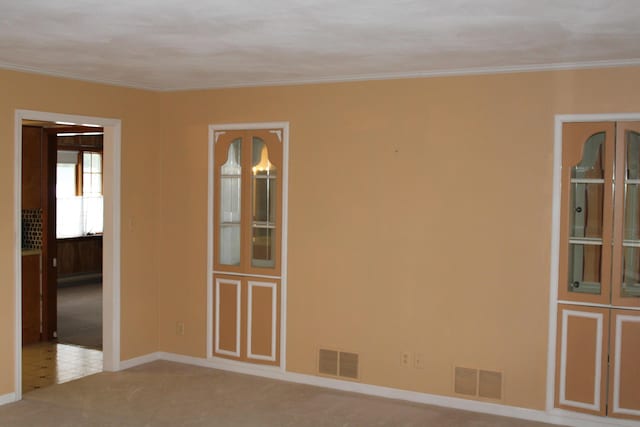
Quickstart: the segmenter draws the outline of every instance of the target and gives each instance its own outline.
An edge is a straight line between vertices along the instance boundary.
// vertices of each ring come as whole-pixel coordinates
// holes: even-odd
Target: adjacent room
[[[22,242],[22,391],[26,392],[65,382],[102,371],[102,242],[103,220],[102,181],[102,128],[93,126],[74,126],[69,123],[22,120],[22,187],[21,220]]]
[[[248,1],[50,2],[37,0],[0,5],[0,425],[237,425],[612,426],[633,427],[640,421],[640,196],[640,99],[632,91],[640,85],[640,10],[634,0],[592,0],[542,3],[521,0],[397,1],[266,0],[258,3]]]

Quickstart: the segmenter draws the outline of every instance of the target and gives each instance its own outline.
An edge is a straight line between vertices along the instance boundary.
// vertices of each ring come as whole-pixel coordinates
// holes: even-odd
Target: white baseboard
[[[0,395],[0,405],[4,405],[10,403],[12,403],[16,401],[16,394],[14,393],[7,393],[9,394]]]
[[[561,410],[546,411],[510,406],[506,405],[424,393],[322,377],[311,375],[287,372],[278,367],[272,367],[253,365],[217,358],[207,359],[165,352],[157,352],[121,362],[122,370],[135,366],[157,360],[162,360],[241,373],[296,383],[386,398],[489,414],[539,422],[577,427],[636,427],[640,426],[639,422],[633,421],[585,415]]]
[[[127,369],[144,364],[159,360],[161,360],[160,352],[151,353],[141,356],[137,357],[120,362],[119,366],[119,370],[123,370]]]

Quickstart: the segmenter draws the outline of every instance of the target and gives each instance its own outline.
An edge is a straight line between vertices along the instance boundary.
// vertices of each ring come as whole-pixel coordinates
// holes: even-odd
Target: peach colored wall
[[[640,68],[528,73],[297,86],[195,91],[163,94],[160,117],[162,138],[158,146],[162,170],[158,250],[159,349],[204,358],[206,342],[207,160],[207,125],[218,123],[290,121],[289,237],[287,369],[313,375],[318,345],[361,353],[362,382],[451,396],[453,364],[504,371],[504,403],[543,410],[545,403],[554,114],[640,112],[640,100],[628,90],[640,84]],[[399,355],[404,351],[423,353],[425,369],[402,368]],[[175,334],[175,321],[185,321],[185,336]]]
[[[14,391],[14,255],[15,251],[14,226],[14,116],[16,108],[59,113],[116,118],[122,119],[122,191],[121,212],[123,225],[122,240],[121,287],[122,309],[121,352],[123,360],[157,350],[157,308],[155,276],[155,242],[154,217],[157,211],[159,189],[156,184],[159,173],[159,163],[155,149],[159,135],[156,128],[158,94],[150,92],[0,70],[0,180],[0,395]],[[126,226],[133,217],[134,228],[130,229]]]
[[[289,202],[289,283],[287,367],[289,371],[314,374],[316,349],[320,345],[361,353],[362,382],[451,396],[452,365],[503,370],[505,377],[505,404],[540,409],[544,408],[547,341],[553,128],[554,114],[640,112],[640,101],[628,91],[640,83],[639,68],[513,74],[184,92],[161,94],[0,70],[0,197],[0,312],[0,343],[13,343],[13,205],[13,140],[14,109],[26,109],[119,118],[123,121],[122,149],[122,360],[159,350],[204,357],[206,344],[207,125],[214,123],[272,121],[291,122]],[[0,395],[13,391],[13,348],[0,346]],[[423,353],[425,369],[402,368],[399,357],[402,351]],[[175,321],[185,321],[185,336],[175,335]]]

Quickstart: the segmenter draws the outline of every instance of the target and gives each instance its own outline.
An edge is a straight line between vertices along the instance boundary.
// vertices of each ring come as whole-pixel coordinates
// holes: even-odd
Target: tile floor
[[[23,347],[22,354],[23,371],[22,376],[22,389],[24,393],[56,384],[60,384],[86,376],[101,372],[103,364],[103,356],[101,351],[71,345],[61,344],[53,342],[45,342]]]

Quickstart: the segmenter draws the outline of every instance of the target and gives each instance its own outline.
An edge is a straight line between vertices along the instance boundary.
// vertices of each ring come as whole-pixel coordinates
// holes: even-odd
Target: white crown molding
[[[158,87],[149,86],[139,83],[134,83],[117,80],[101,79],[93,79],[73,73],[69,73],[52,70],[47,70],[34,67],[24,66],[0,61],[0,69],[8,70],[51,77],[68,79],[91,83],[108,85],[133,89],[160,92],[158,91],[165,91],[165,89]]]
[[[160,92],[174,92],[195,90],[226,89],[252,87],[262,87],[338,83],[366,81],[424,78],[456,76],[518,73],[529,72],[557,71],[605,68],[614,68],[640,66],[640,58],[635,59],[580,62],[521,65],[513,66],[476,67],[409,72],[345,75],[332,77],[309,79],[278,80],[259,82],[245,82],[229,84],[213,84],[209,86],[187,86],[161,89]]]
[[[571,70],[627,67],[640,66],[640,57],[631,59],[539,64],[486,67],[475,67],[408,72],[342,75],[320,78],[280,80],[227,83],[212,83],[208,85],[190,85],[167,87],[161,87],[139,83],[105,79],[93,79],[73,73],[41,69],[34,67],[24,66],[0,61],[0,69],[16,71],[88,82],[156,92],[175,92],[197,90],[226,89],[235,88],[284,86],[369,81],[456,76],[496,74]]]

